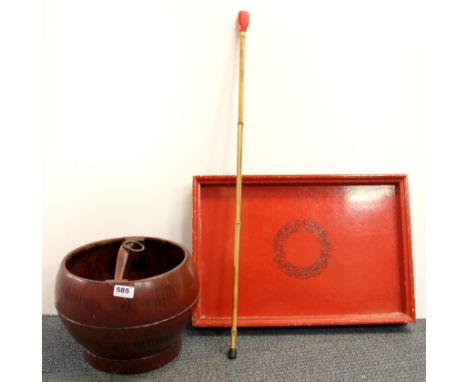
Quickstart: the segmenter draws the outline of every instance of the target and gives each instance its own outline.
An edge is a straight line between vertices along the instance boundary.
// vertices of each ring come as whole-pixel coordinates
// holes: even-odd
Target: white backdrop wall
[[[252,17],[247,34],[245,88],[244,174],[344,174],[408,173],[410,185],[417,317],[425,317],[425,136],[423,128],[424,66],[424,34],[416,2],[330,1],[323,2],[295,1],[225,1],[83,0],[79,1],[47,0],[45,6],[43,70],[44,86],[43,173],[43,314],[54,314],[53,296],[56,271],[63,256],[77,246],[100,239],[128,235],[148,235],[169,238],[191,248],[191,183],[194,174],[235,174],[238,43],[236,25],[237,11],[247,9]]]

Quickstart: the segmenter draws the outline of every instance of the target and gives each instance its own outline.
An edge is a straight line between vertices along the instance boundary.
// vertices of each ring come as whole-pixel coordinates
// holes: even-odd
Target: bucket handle
[[[114,276],[114,280],[119,281],[125,280],[123,278],[129,255],[132,253],[137,253],[145,251],[145,246],[141,239],[137,241],[135,237],[130,239],[125,239],[122,243],[119,249],[116,262]]]

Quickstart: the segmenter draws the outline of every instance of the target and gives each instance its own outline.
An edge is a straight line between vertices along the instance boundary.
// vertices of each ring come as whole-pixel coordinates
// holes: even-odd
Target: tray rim
[[[335,315],[326,315],[309,317],[303,316],[256,317],[238,317],[238,327],[277,327],[310,326],[361,325],[384,324],[395,324],[412,323],[416,321],[416,311],[414,293],[414,279],[412,253],[411,225],[408,174],[306,174],[280,175],[242,175],[242,184],[272,185],[285,183],[290,184],[299,184],[303,183],[321,185],[395,185],[397,191],[395,196],[397,203],[397,211],[400,228],[404,280],[405,304],[403,312],[376,314],[361,314],[341,316]],[[219,185],[234,184],[236,175],[193,175],[192,208],[192,255],[196,267],[198,267],[200,247],[199,230],[201,223],[201,187],[208,185]],[[209,317],[201,315],[201,293],[200,299],[192,314],[192,326],[197,327],[231,327],[231,317]],[[295,323],[290,322],[292,318],[296,319]]]

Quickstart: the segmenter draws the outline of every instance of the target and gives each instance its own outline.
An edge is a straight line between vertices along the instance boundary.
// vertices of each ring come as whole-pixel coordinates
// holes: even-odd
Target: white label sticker
[[[133,298],[134,296],[134,290],[135,288],[131,286],[121,285],[115,285],[114,288],[113,292],[113,296],[118,297],[129,298]]]

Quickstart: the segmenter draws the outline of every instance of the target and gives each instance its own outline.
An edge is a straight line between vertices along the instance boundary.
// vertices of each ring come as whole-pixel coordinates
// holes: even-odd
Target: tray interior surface
[[[408,283],[413,281],[409,277],[407,231],[402,185],[400,181],[382,183],[370,182],[320,182],[316,179],[298,182],[278,177],[276,181],[264,182],[253,177],[243,181],[242,196],[241,236],[239,274],[239,326],[276,326],[400,322],[414,321],[414,310]],[[232,296],[235,205],[235,189],[234,178],[226,177],[217,182],[212,180],[204,183],[202,178],[195,180],[196,194],[194,220],[194,257],[200,276],[200,301],[193,318],[194,326],[230,326]]]

